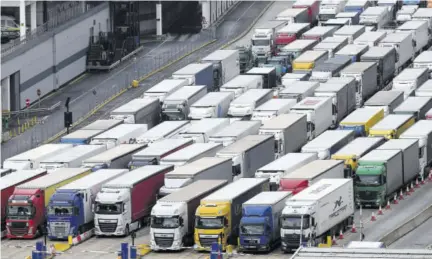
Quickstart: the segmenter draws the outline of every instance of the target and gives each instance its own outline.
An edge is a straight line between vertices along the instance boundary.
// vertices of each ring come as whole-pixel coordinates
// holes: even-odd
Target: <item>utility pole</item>
[[[70,97],[68,97],[65,104],[66,110],[66,112],[64,112],[64,128],[65,126],[67,130],[67,134],[69,134],[69,128],[71,127],[73,119],[72,118],[72,112],[69,111],[69,107]]]

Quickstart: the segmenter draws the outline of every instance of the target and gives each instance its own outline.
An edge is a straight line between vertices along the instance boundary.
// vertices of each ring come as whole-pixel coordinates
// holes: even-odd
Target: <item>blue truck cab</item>
[[[252,252],[262,251],[269,252],[280,243],[280,224],[279,218],[285,205],[285,201],[292,195],[291,192],[262,192],[244,203],[242,209],[242,217],[240,222],[239,251]]]

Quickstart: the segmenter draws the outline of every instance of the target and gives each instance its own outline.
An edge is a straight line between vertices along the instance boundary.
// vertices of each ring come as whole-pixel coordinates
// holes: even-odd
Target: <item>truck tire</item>
[[[129,236],[129,232],[130,234],[129,230],[129,226],[127,223],[125,230],[125,237]]]

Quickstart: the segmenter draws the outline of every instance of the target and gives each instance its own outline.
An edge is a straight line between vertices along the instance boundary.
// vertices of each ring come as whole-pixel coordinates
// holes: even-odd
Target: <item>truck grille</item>
[[[212,247],[210,246],[214,243],[218,243],[218,238],[204,238],[200,237],[200,243],[202,247]]]
[[[286,234],[283,239],[287,244],[296,245],[298,246],[300,242],[300,235],[296,234]],[[306,242],[308,241],[305,236],[302,236],[302,243]]]
[[[67,235],[66,228],[65,226],[54,226],[52,229],[53,236],[61,237]]]
[[[258,239],[245,238],[244,241],[245,244],[250,245],[255,245],[260,243],[260,240]]]
[[[172,245],[174,238],[172,237],[155,237],[156,246],[157,245],[163,247],[168,247],[172,246]]]
[[[23,236],[28,233],[28,229],[26,227],[22,228],[17,228],[14,227],[10,228],[10,231],[13,236]]]
[[[110,233],[115,232],[117,227],[117,223],[116,222],[114,223],[103,223],[99,222],[99,227],[102,232]]]
[[[12,222],[11,225],[12,228],[26,228],[26,222]]]
[[[377,191],[359,191],[359,196],[361,200],[369,201],[371,200],[375,200],[377,197]]]

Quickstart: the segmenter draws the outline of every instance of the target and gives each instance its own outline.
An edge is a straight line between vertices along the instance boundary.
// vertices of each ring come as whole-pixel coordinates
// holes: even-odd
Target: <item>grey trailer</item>
[[[346,56],[336,56],[334,57],[329,59],[323,62],[318,64],[312,69],[312,73],[310,78],[309,81],[317,81],[323,83],[327,81],[329,79],[333,77],[339,77],[340,73],[344,68],[350,64],[351,64],[351,58]]]
[[[271,89],[276,87],[277,85],[276,67],[255,67],[250,70],[246,72],[246,75],[261,75],[263,78],[263,89]]]
[[[119,120],[124,120],[124,123],[133,124],[147,124],[148,130],[159,123],[161,119],[160,117],[161,111],[159,100],[155,99],[149,99],[137,98],[125,104],[114,110],[110,114],[110,119]]]
[[[384,111],[384,115],[387,115],[393,113],[393,110],[398,106],[404,101],[404,95],[403,91],[379,91],[366,101],[364,104],[365,107],[378,107],[383,109]]]
[[[390,47],[371,47],[368,51],[361,56],[361,61],[370,62],[376,62],[378,65],[378,85],[380,89],[383,89],[386,85],[390,83],[393,78],[396,71],[395,70],[396,56],[397,54],[395,49]]]
[[[190,85],[204,85],[207,87],[207,91],[214,91],[217,86],[214,85],[213,64],[211,63],[204,63],[200,64],[196,63],[192,63],[178,70],[172,74],[172,79],[187,79]]]
[[[367,51],[369,47],[366,45],[359,45],[349,44],[347,45],[336,53],[335,55],[337,56],[341,55],[343,56],[347,56],[351,58],[352,62],[356,62],[360,61],[360,57]]]
[[[371,96],[376,93],[377,89],[377,79],[378,73],[377,64],[374,62],[355,62],[350,65],[341,71],[341,77],[354,77],[357,81],[358,85],[357,92],[356,101],[358,108],[362,105],[364,100],[366,100]]]
[[[288,86],[279,92],[278,97],[284,99],[293,99],[299,102],[304,99],[304,98],[313,96],[315,89],[319,87],[319,82],[309,81],[296,81],[294,82],[293,82]]]
[[[426,114],[431,108],[432,110],[432,98],[430,97],[421,97],[409,96],[404,102],[394,109],[393,113],[398,114],[409,114],[414,116],[416,120],[417,121],[426,119]]]
[[[90,124],[80,129],[83,130],[101,130],[106,131],[115,127],[123,123],[123,120],[117,120],[105,119],[107,120],[101,119],[103,120],[97,120]]]

